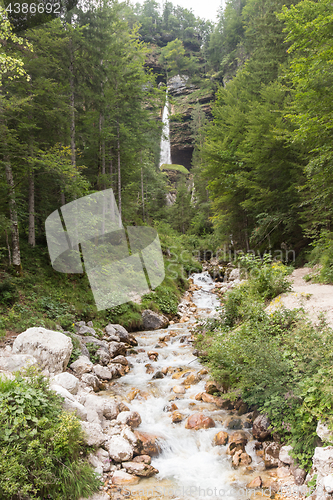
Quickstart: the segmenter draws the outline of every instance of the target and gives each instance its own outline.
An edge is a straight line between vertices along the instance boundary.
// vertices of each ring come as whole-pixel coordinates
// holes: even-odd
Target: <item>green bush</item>
[[[93,469],[84,459],[86,448],[83,443],[80,421],[74,414],[62,411],[61,398],[48,388],[48,384],[42,376],[30,370],[25,378],[17,375],[14,380],[0,379],[0,500],[34,499],[39,500],[46,498],[57,500],[76,500],[81,496],[87,497],[98,490],[101,483],[95,476]]]
[[[12,305],[13,304],[18,300],[19,296],[17,288],[14,283],[8,280],[6,280],[2,283],[0,283],[0,304],[8,305]]]
[[[318,276],[315,277],[315,280],[320,282],[329,284],[333,284],[333,233],[328,231],[322,231],[320,237],[312,243],[313,249],[311,252],[309,257],[310,265],[320,264],[321,268]]]

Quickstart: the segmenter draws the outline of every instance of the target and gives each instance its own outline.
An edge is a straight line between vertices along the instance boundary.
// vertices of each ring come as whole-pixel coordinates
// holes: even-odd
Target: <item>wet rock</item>
[[[207,374],[208,374],[208,370],[205,368],[203,368],[198,372],[198,376],[202,377]]]
[[[184,385],[192,385],[196,384],[200,381],[200,377],[195,373],[190,373],[185,379],[183,382]]]
[[[178,408],[176,404],[174,403],[170,403],[172,404],[166,405],[163,409],[163,411],[168,412],[178,410]]]
[[[163,328],[165,328],[168,326],[169,322],[168,318],[163,315],[159,314],[156,313],[148,309],[142,312],[143,328],[146,330],[155,330]]]
[[[139,478],[140,477],[129,474],[123,470],[116,470],[113,475],[112,478],[112,482],[113,484],[118,486],[129,485],[134,485],[138,484],[139,480]]]
[[[154,373],[154,369],[152,365],[151,364],[147,364],[145,365],[146,369],[146,373],[148,374],[152,374]]]
[[[143,477],[151,477],[159,472],[157,469],[150,465],[144,462],[136,462],[132,461],[130,462],[123,462],[122,465],[125,470],[129,473],[135,475]]]
[[[223,446],[227,444],[228,442],[228,437],[229,439],[228,433],[227,433],[223,431],[219,431],[215,436],[213,440],[213,445],[216,446]]]
[[[208,403],[215,403],[215,398],[216,400],[215,396],[212,395],[207,393],[201,393],[201,400]]]
[[[153,376],[152,378],[155,379],[160,379],[164,378],[164,373],[163,375],[162,371],[157,371]]]
[[[119,435],[114,435],[105,443],[105,447],[109,454],[112,459],[116,462],[120,462],[127,461],[132,459],[134,450],[132,445],[123,437]]]
[[[99,447],[105,443],[108,438],[103,432],[101,425],[97,423],[85,422],[81,422],[81,427],[83,431],[84,435],[84,441],[88,446],[92,446]]]
[[[248,439],[246,435],[243,431],[239,431],[229,435],[229,444],[227,450],[227,454],[232,455],[240,451],[245,451],[245,447],[248,441]]]
[[[171,340],[169,339],[171,338],[169,334],[165,334],[166,335],[162,335],[160,338],[159,336],[159,341],[163,342],[167,342]]]
[[[291,457],[291,453],[293,448],[289,445],[290,446],[283,446],[280,448],[279,455],[279,460],[285,464],[286,464],[290,465],[294,463],[294,459]]]
[[[67,372],[63,372],[51,378],[49,382],[57,384],[68,390],[73,395],[77,394],[79,387],[79,379],[77,378],[73,375]]]
[[[120,413],[119,413],[117,417],[117,421],[121,423],[129,425],[131,428],[135,428],[139,426],[141,423],[141,417],[138,412],[134,411],[124,411]]]
[[[139,463],[143,462],[149,465],[151,464],[151,457],[148,455],[139,455],[135,457],[134,457],[132,461],[132,462],[136,462]]]
[[[286,466],[281,466],[283,467],[278,467],[276,470],[277,477],[282,479],[290,476],[291,474],[290,468]]]
[[[205,394],[201,392],[201,393],[196,394],[195,396],[195,400],[200,401],[202,400],[202,395]]]
[[[256,417],[253,423],[253,430],[252,430],[254,438],[260,440],[258,441],[262,441],[266,439],[271,433],[270,425],[270,421],[268,417],[265,415],[258,415],[260,416]]]
[[[238,468],[236,467],[242,466],[246,466],[251,464],[252,460],[252,458],[245,452],[241,450],[239,450],[233,455],[232,462],[233,467]]]
[[[218,392],[218,390],[215,382],[211,381],[208,381],[205,385],[205,392],[209,394],[213,395]]]
[[[241,419],[231,416],[232,417],[228,417],[224,423],[225,427],[226,427],[231,430],[238,430],[242,429],[243,425]]]
[[[92,371],[94,365],[93,364],[89,359],[87,356],[80,356],[77,360],[70,365],[70,368],[79,376],[85,373],[88,373]]]
[[[130,409],[122,402],[121,402],[117,404],[117,409],[118,407],[119,412],[130,411]]]
[[[185,426],[186,429],[192,429],[196,430],[201,429],[205,429],[215,427],[215,423],[213,419],[201,413],[196,413],[187,418]]]
[[[227,399],[223,399],[223,398],[218,397],[216,398],[215,399],[215,403],[219,409],[232,410],[234,407],[234,405],[231,400]]]
[[[155,435],[146,433],[145,432],[133,431],[137,439],[137,444],[135,449],[135,453],[139,455],[145,455],[154,456],[158,455],[161,451],[160,444],[159,446],[158,441],[159,437]]]
[[[167,375],[168,371],[168,367],[163,367],[161,371],[163,374],[163,375]]]
[[[94,374],[101,379],[106,380],[111,380],[113,377],[113,375],[110,370],[106,367],[102,366],[99,364],[95,365],[94,364],[93,370]]]
[[[109,362],[114,363],[120,364],[126,366],[128,365],[128,361],[126,357],[122,355],[118,355]]]
[[[262,485],[262,478],[259,476],[255,477],[250,483],[247,484],[247,488],[253,489],[258,488],[260,488]]]
[[[172,422],[174,423],[178,423],[182,421],[185,417],[178,411],[177,410],[172,413]]]
[[[112,359],[119,355],[125,356],[126,354],[126,347],[124,343],[120,342],[113,342],[113,341],[108,344],[109,353]]]
[[[73,348],[72,342],[70,338],[62,333],[40,327],[33,327],[18,335],[14,341],[12,349],[12,354],[20,354],[31,355],[37,360],[38,364],[42,370],[46,370],[51,374],[55,375],[66,370]],[[9,368],[2,368],[6,370]]]
[[[249,409],[247,403],[243,402],[241,402],[241,404],[237,407],[239,408],[235,407],[235,408],[237,411],[237,415],[239,416],[243,415],[247,413]]]
[[[174,393],[179,394],[185,394],[186,390],[184,386],[176,385],[178,386],[174,386],[172,390],[173,390]]]
[[[266,469],[271,468],[278,467],[279,463],[279,456],[281,445],[275,442],[271,442],[273,443],[264,443],[263,447],[264,451],[264,459]]]
[[[153,361],[157,361],[159,355],[158,352],[154,351],[148,351],[147,354],[149,359]]]

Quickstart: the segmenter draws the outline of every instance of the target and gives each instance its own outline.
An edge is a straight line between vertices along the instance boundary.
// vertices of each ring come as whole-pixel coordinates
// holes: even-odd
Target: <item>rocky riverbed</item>
[[[207,272],[193,276],[190,287],[179,307],[180,319],[178,323],[170,322],[164,317],[145,310],[144,319],[146,331],[130,334],[120,325],[106,325],[101,339],[91,324],[77,323],[77,337],[83,354],[75,362],[68,365],[73,346],[70,338],[63,333],[33,327],[17,336],[14,342],[0,351],[0,374],[12,378],[12,372],[28,365],[38,365],[50,379],[51,388],[64,398],[64,408],[69,411],[75,411],[81,420],[87,444],[95,447],[95,452],[90,454],[89,460],[103,480],[103,491],[91,499],[96,500],[135,498],[156,500],[161,499],[223,498],[239,499],[273,495],[300,498],[305,475],[290,456],[290,447],[282,446],[271,431],[266,417],[250,410],[242,400],[231,401],[210,378],[208,371],[199,362],[193,347],[193,328],[198,320],[215,315],[219,303],[214,282]],[[331,447],[317,449],[318,473],[323,469],[319,463],[323,454],[332,454]],[[98,362],[92,363],[87,344],[94,347]],[[332,473],[327,466],[322,476],[330,488],[329,478]],[[226,289],[239,281],[239,277],[235,275],[232,283],[224,284]]]

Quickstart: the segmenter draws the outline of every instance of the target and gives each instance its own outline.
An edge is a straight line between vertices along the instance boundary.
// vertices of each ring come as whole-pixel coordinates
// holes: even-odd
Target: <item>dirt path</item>
[[[328,325],[333,329],[333,285],[326,285],[307,282],[302,278],[313,270],[305,267],[294,270],[290,278],[292,282],[292,289],[290,292],[282,294],[273,301],[269,307],[271,311],[275,309],[280,305],[283,305],[289,309],[303,307],[306,312],[314,323],[318,322],[321,314],[324,314]]]

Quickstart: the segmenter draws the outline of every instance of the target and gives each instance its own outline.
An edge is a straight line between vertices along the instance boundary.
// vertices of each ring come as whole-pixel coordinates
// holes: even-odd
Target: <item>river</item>
[[[169,499],[180,499],[184,500],[209,498],[220,499],[248,499],[245,487],[264,466],[254,451],[254,442],[249,430],[250,426],[247,414],[239,417],[243,422],[243,428],[249,440],[245,450],[252,458],[251,466],[234,469],[231,464],[231,456],[227,455],[227,446],[213,446],[213,438],[221,430],[226,431],[225,421],[236,412],[219,409],[215,404],[196,400],[194,396],[204,391],[209,375],[193,354],[192,338],[192,329],[196,320],[193,315],[188,322],[169,325],[167,329],[137,333],[138,348],[127,358],[131,364],[131,371],[116,382],[109,395],[119,401],[125,401],[128,407],[140,414],[142,422],[138,430],[159,436],[162,452],[152,459],[152,464],[159,472],[155,477],[142,479],[138,485],[126,487],[123,491],[125,497],[156,500]],[[192,293],[192,300],[197,308],[196,314],[201,318],[213,317],[220,302],[212,292],[214,283],[208,273],[192,274],[193,284],[202,288]],[[197,430],[186,429],[185,424],[188,416],[199,411],[214,420],[216,427]],[[197,384],[183,386],[184,378],[191,372],[201,373],[202,378]],[[171,403],[176,404],[178,411],[184,417],[179,423],[173,423],[170,408]],[[149,350],[159,354],[155,361],[148,358]],[[164,378],[153,378],[153,374],[168,371]],[[174,393],[174,386],[180,387],[184,394]]]

